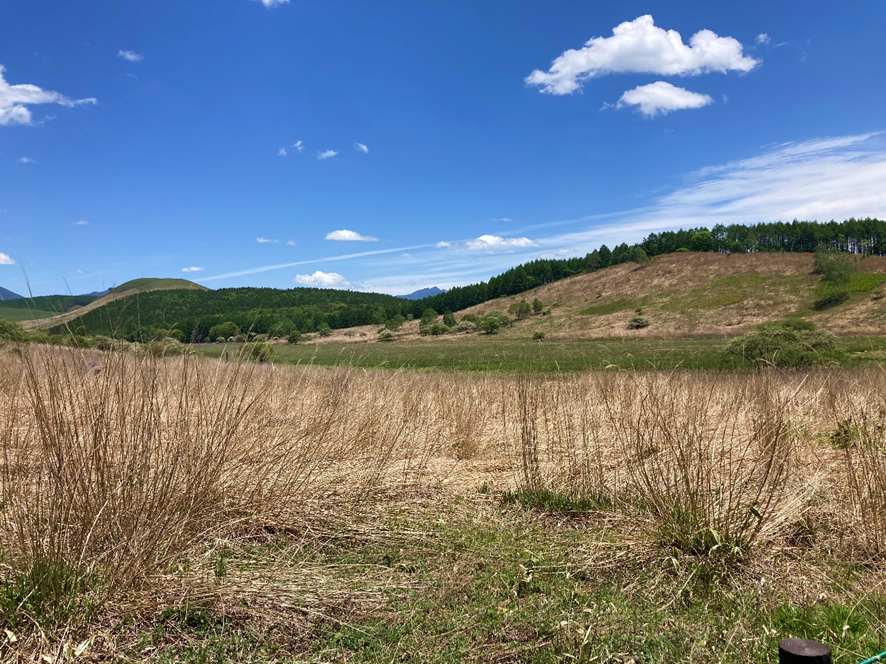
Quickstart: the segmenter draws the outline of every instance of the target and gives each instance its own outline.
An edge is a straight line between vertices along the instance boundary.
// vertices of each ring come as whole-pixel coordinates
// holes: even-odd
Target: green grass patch
[[[48,318],[57,314],[49,311],[33,310],[14,308],[0,308],[0,320],[7,320],[16,322]]]
[[[862,293],[872,291],[886,282],[886,274],[878,273],[855,273],[850,280],[841,290],[844,293]],[[834,295],[834,289],[832,285],[822,282],[817,285],[815,289],[815,294],[821,298],[826,298]]]
[[[647,370],[697,369],[710,370],[751,369],[753,365],[738,358],[723,359],[723,351],[729,340],[705,338],[689,338],[668,340],[639,338],[564,341],[549,338],[543,343],[526,339],[515,339],[484,335],[473,335],[443,342],[423,341],[376,343],[275,344],[274,363],[365,368],[457,371],[493,373],[553,373],[616,369]],[[875,364],[886,350],[886,337],[848,337],[837,339],[837,348],[847,351],[840,363],[844,366]],[[200,354],[211,357],[237,357],[239,344],[201,344],[191,347]]]
[[[240,550],[230,559],[231,575],[260,565],[270,569],[283,560],[279,582],[317,575],[330,590],[326,604],[301,611],[299,598],[287,598],[293,614],[251,625],[247,613],[175,608],[163,610],[132,652],[118,653],[137,660],[148,645],[156,662],[211,662],[424,662],[439,664],[474,661],[531,662],[687,662],[735,664],[777,661],[777,641],[792,635],[823,640],[834,649],[834,664],[853,664],[886,648],[886,600],[879,589],[858,591],[859,581],[841,583],[839,599],[804,604],[789,601],[782,590],[750,573],[705,558],[634,552],[635,533],[614,534],[610,526],[574,528],[555,520],[534,518],[530,513],[493,513],[463,506],[451,512],[437,507],[425,517],[414,513],[372,522],[374,527],[343,528],[312,544],[276,542]],[[823,567],[815,573],[840,576],[842,571]]]
[[[581,311],[579,315],[607,315],[635,308],[639,306],[635,300],[631,299],[617,299],[606,302],[590,306]]]

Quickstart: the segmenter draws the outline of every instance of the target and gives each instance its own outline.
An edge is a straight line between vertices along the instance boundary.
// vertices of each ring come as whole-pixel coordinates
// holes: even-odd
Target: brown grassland
[[[329,662],[338,661],[729,662],[774,661],[777,639],[798,634],[828,641],[838,662],[856,662],[886,648],[886,376],[880,368],[734,374],[694,372],[603,372],[545,376],[393,372],[235,363],[187,356],[164,359],[34,346],[0,348],[0,518],[0,659],[4,661]]]

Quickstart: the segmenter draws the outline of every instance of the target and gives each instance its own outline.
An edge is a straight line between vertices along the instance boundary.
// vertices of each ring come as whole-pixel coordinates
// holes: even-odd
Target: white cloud
[[[290,0],[259,0],[266,8],[272,8],[284,4],[288,4]]]
[[[287,155],[287,151],[285,147],[281,147],[278,151],[277,156],[284,157],[288,156]]]
[[[519,238],[504,238],[497,236],[487,234],[465,243],[465,247],[470,250],[475,250],[492,252],[503,251],[511,251],[517,248],[538,247],[538,243],[525,237]]]
[[[293,240],[290,239],[286,241],[286,245],[289,246],[296,246],[296,242]]]
[[[330,149],[325,151],[318,153],[318,159],[323,160],[328,159],[334,157],[339,154],[339,151]]]
[[[302,140],[298,140],[292,147],[298,151],[298,152],[302,152],[304,148]]]
[[[622,108],[629,105],[639,107],[639,111],[646,117],[653,117],[659,113],[666,114],[675,110],[699,108],[712,104],[713,100],[709,95],[695,93],[663,81],[660,81],[641,86],[625,92],[618,101],[616,108]]]
[[[511,222],[512,220],[511,218],[503,217],[499,218],[491,218],[490,221],[499,222]]]
[[[119,50],[117,56],[120,58],[130,62],[139,62],[143,60],[143,56],[139,55],[139,54],[129,50]]]
[[[278,243],[278,239],[272,239],[261,237],[257,237],[255,242],[262,243]]]
[[[32,125],[32,116],[28,106],[40,104],[58,104],[69,108],[85,104],[97,104],[97,99],[91,98],[73,100],[57,92],[43,90],[35,85],[25,84],[10,85],[2,75],[6,68],[0,64],[0,126],[17,125]]]
[[[187,267],[182,269],[182,272],[188,273],[199,272],[205,270],[205,268],[203,267],[191,266],[193,267]]]
[[[364,144],[357,142],[354,144],[356,150],[365,154],[369,152],[369,151],[368,147]]]
[[[351,230],[337,230],[327,234],[325,237],[326,240],[343,241],[354,241],[371,242],[378,241],[378,238],[371,236],[365,236]]]
[[[16,262],[12,257],[7,254],[0,252],[0,265],[14,265]]]
[[[73,223],[73,225],[78,226],[84,226],[89,225],[89,221],[83,220],[77,220],[79,221]]]
[[[763,45],[768,44],[772,41],[769,35],[765,33],[762,33],[757,36],[755,41],[757,45]]]
[[[300,285],[325,288],[329,288],[340,287],[349,285],[349,282],[341,275],[334,272],[327,273],[317,270],[313,274],[305,275],[296,275],[294,281]]]
[[[448,248],[452,246],[452,243],[445,241],[441,241],[437,243],[436,243],[435,247],[438,248]]]
[[[33,159],[29,157],[22,157],[17,161],[22,164],[32,164],[37,162]]]
[[[694,34],[686,46],[678,32],[657,27],[651,15],[644,15],[632,21],[622,23],[614,28],[612,37],[593,37],[580,49],[567,50],[554,60],[548,71],[534,70],[524,81],[529,85],[541,87],[542,92],[558,95],[570,94],[578,90],[585,81],[595,77],[618,73],[646,73],[664,75],[696,75],[709,72],[749,71],[758,65],[759,61],[743,54],[740,42],[730,37],[721,37],[709,30],[702,30]]]

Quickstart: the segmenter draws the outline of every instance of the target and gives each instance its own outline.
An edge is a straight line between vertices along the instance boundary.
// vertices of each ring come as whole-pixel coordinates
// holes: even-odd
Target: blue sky
[[[140,277],[185,277],[213,287],[317,285],[401,294],[432,285],[444,287],[474,282],[536,257],[582,255],[603,243],[634,242],[651,231],[703,224],[886,215],[886,51],[881,47],[886,2],[741,2],[533,2],[309,0],[68,1],[5,0],[0,12],[0,286],[34,294],[94,291]]]

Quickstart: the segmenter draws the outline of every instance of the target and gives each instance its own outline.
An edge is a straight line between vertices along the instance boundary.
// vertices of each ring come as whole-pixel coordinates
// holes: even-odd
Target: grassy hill
[[[142,278],[132,280],[111,289],[110,294],[115,295],[140,293],[161,290],[201,290],[206,291],[211,290],[204,286],[185,279],[169,278]]]
[[[574,339],[625,337],[651,337],[734,336],[745,332],[764,322],[781,320],[791,316],[805,317],[836,334],[886,335],[886,257],[855,258],[858,273],[850,286],[847,300],[835,306],[820,308],[824,296],[812,254],[730,254],[680,252],[656,257],[644,265],[628,263],[546,285],[519,295],[490,301],[461,312],[482,315],[491,311],[506,311],[514,301],[541,299],[550,315],[530,317],[501,332],[504,336],[527,337],[537,330],[545,332],[547,338]],[[646,329],[628,330],[627,325],[638,307],[651,324]]]

